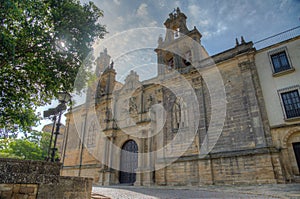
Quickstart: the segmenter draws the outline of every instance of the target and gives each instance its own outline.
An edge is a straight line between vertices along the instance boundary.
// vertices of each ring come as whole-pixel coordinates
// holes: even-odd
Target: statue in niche
[[[105,89],[101,87],[100,90],[100,96],[106,95],[105,94]]]
[[[137,117],[138,111],[136,101],[136,97],[133,97],[129,98],[129,113],[131,117]]]
[[[148,111],[149,111],[149,110],[152,106],[153,105],[155,104],[155,98],[151,95],[150,94],[147,100],[145,110]]]
[[[95,121],[92,121],[91,123],[88,131],[87,144],[89,147],[92,146],[96,145],[95,144],[96,136],[97,129]]]
[[[181,110],[179,102],[176,100],[173,105],[172,110],[172,129],[176,130],[179,129],[181,117]]]

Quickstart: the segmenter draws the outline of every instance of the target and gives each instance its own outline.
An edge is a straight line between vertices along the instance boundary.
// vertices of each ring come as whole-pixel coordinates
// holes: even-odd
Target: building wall
[[[284,119],[284,114],[282,104],[281,104],[278,92],[280,89],[284,89],[289,87],[294,86],[300,85],[300,55],[300,37],[296,37],[296,38],[262,49],[257,52],[255,56],[255,61],[265,101],[266,108],[271,128],[272,127],[280,126],[288,124],[296,124],[300,121],[288,121]],[[270,61],[270,57],[268,53],[284,47],[287,49],[288,54],[291,64],[294,69],[290,72],[277,76],[273,74],[272,68],[272,64]]]
[[[200,112],[199,116],[192,117],[186,124],[181,133],[172,131],[172,123],[171,110],[176,98],[171,91],[158,84],[151,84],[143,85],[143,82],[139,82],[134,72],[130,74],[122,88],[114,92],[115,98],[116,110],[115,117],[119,128],[113,128],[112,115],[107,114],[107,107],[111,107],[111,96],[100,98],[97,105],[88,109],[82,106],[73,111],[73,115],[69,114],[69,137],[64,164],[63,175],[77,175],[89,177],[94,176],[94,182],[106,185],[119,183],[120,150],[126,141],[132,139],[137,143],[139,152],[139,170],[146,168],[155,168],[155,172],[151,171],[138,173],[136,184],[141,185],[151,184],[186,185],[209,184],[258,183],[271,183],[278,182],[283,178],[277,150],[272,148],[272,143],[270,131],[265,125],[267,120],[264,110],[260,87],[254,61],[255,52],[252,47],[251,42],[234,48],[229,52],[213,57],[224,84],[224,91],[226,95],[226,114],[222,131],[210,153],[203,158],[198,157],[201,152],[202,143],[207,131],[204,120],[209,124],[212,112],[211,108],[211,96],[218,97],[210,93],[207,86],[202,82],[200,74],[192,71],[184,75],[195,91]],[[165,122],[161,131],[156,132],[155,128],[146,127],[151,123],[149,111],[151,106],[149,99],[155,104],[160,103],[165,110]],[[186,145],[184,136],[190,131],[190,126],[197,120],[199,120],[198,132],[183,154],[177,152]],[[100,125],[94,138],[96,140],[94,145],[88,146],[87,142],[90,131],[89,130],[95,118]],[[128,104],[132,97],[135,101],[137,112],[129,111],[130,117],[117,117],[118,111],[129,110]],[[185,91],[181,82],[170,77],[163,80],[165,84],[172,85],[181,91]],[[148,156],[147,152],[154,151],[170,143],[170,148],[165,147],[162,153],[157,152],[154,156]],[[168,158],[178,158],[175,162],[168,165],[161,165]],[[194,109],[191,105],[188,115],[193,114]],[[176,136],[181,136],[177,143],[173,141]],[[153,137],[150,130],[156,133]],[[112,143],[115,148],[109,148]],[[99,136],[104,134],[107,138]],[[93,114],[96,109],[97,115]],[[145,135],[147,139],[141,138]],[[231,57],[235,52],[236,56]],[[205,104],[200,103],[206,100]],[[85,137],[80,138],[84,133]]]
[[[300,56],[299,58],[300,50],[300,36],[287,40],[260,50],[256,52],[255,60],[263,93],[266,108],[269,120],[273,142],[275,147],[281,151],[280,156],[280,160],[283,168],[284,180],[287,181],[297,181],[300,171],[299,172],[300,165],[298,165],[293,147],[293,143],[300,143],[300,117],[291,118],[287,119],[285,115],[285,111],[280,94],[281,91],[287,91],[290,89],[294,90],[298,88],[298,92],[300,93]],[[283,50],[286,52],[292,69],[276,74],[275,75],[272,69],[273,65],[269,56],[274,52]]]
[[[121,149],[128,140],[134,140],[138,147],[138,164],[135,185],[186,185],[247,183],[248,184],[285,182],[286,171],[282,169],[282,159],[279,147],[274,148],[275,133],[271,134],[267,112],[263,97],[265,90],[265,78],[260,76],[261,71],[256,69],[258,64],[261,70],[266,63],[264,56],[266,51],[256,52],[252,42],[245,42],[244,39],[234,47],[209,58],[203,46],[195,48],[191,40],[179,39],[171,39],[172,32],[167,31],[166,41],[160,38],[159,47],[155,49],[158,59],[158,76],[152,79],[141,82],[137,74],[133,71],[128,75],[123,85],[115,89],[115,85],[119,85],[115,80],[116,73],[112,65],[103,71],[102,76],[88,91],[87,103],[67,114],[68,124],[66,148],[62,175],[94,176],[94,182],[102,185],[119,184],[121,161]],[[196,41],[201,44],[201,35],[196,28],[190,31],[185,26],[184,31]],[[192,65],[185,65],[180,55],[188,50],[192,50]],[[185,23],[185,16],[177,10],[177,15],[166,20],[167,27],[179,16],[179,20],[174,24]],[[193,96],[189,100],[180,102],[180,96]],[[180,116],[175,114],[178,103],[180,103]],[[167,67],[171,56],[173,56],[173,66]],[[177,52],[169,53],[174,46]],[[106,51],[99,56],[109,56]],[[189,91],[184,81],[192,87]],[[171,71],[177,71],[179,77]],[[159,109],[164,113],[159,116]],[[187,138],[193,134],[192,140]],[[287,145],[287,151],[292,147]],[[225,110],[224,116],[220,113]]]
[[[159,185],[190,185],[194,186],[198,185],[225,184],[252,184],[273,183],[277,183],[278,181],[277,177],[282,176],[278,154],[273,154],[273,155],[265,153],[266,154],[251,154],[227,157],[216,157],[199,160],[193,160],[185,161],[179,160],[163,169],[158,170],[155,172],[156,182]]]

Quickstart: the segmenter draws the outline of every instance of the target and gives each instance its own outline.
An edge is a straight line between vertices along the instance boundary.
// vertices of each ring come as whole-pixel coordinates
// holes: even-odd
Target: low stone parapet
[[[91,198],[92,182],[92,178],[73,177],[63,176],[59,176],[61,165],[61,163],[54,163],[42,161],[21,160],[15,159],[6,159],[0,158],[0,199],[6,199],[17,198],[15,199],[24,198],[32,199],[39,198],[46,199],[59,198],[72,199],[70,198],[84,199]]]

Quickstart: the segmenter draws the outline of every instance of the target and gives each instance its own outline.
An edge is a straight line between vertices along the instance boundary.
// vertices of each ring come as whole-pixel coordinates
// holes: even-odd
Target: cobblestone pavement
[[[94,186],[93,191],[94,195],[100,194],[108,198],[115,199],[180,199],[212,198],[269,198],[267,199],[276,198],[288,198],[290,199],[295,198],[300,198],[300,184],[276,184],[274,185],[241,186],[230,185],[232,186],[212,186],[190,187],[173,187],[169,186],[163,187],[143,187],[121,186],[112,186],[106,187]]]

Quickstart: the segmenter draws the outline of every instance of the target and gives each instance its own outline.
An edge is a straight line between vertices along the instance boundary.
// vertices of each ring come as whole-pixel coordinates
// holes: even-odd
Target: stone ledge
[[[72,198],[83,199],[90,198],[91,196],[92,185],[93,179],[91,178],[77,177],[59,176],[60,171],[61,163],[54,163],[42,161],[36,161],[12,159],[8,159],[0,158],[0,198],[6,199],[17,198],[25,198],[29,199],[42,198],[48,199],[57,198],[74,199]]]

